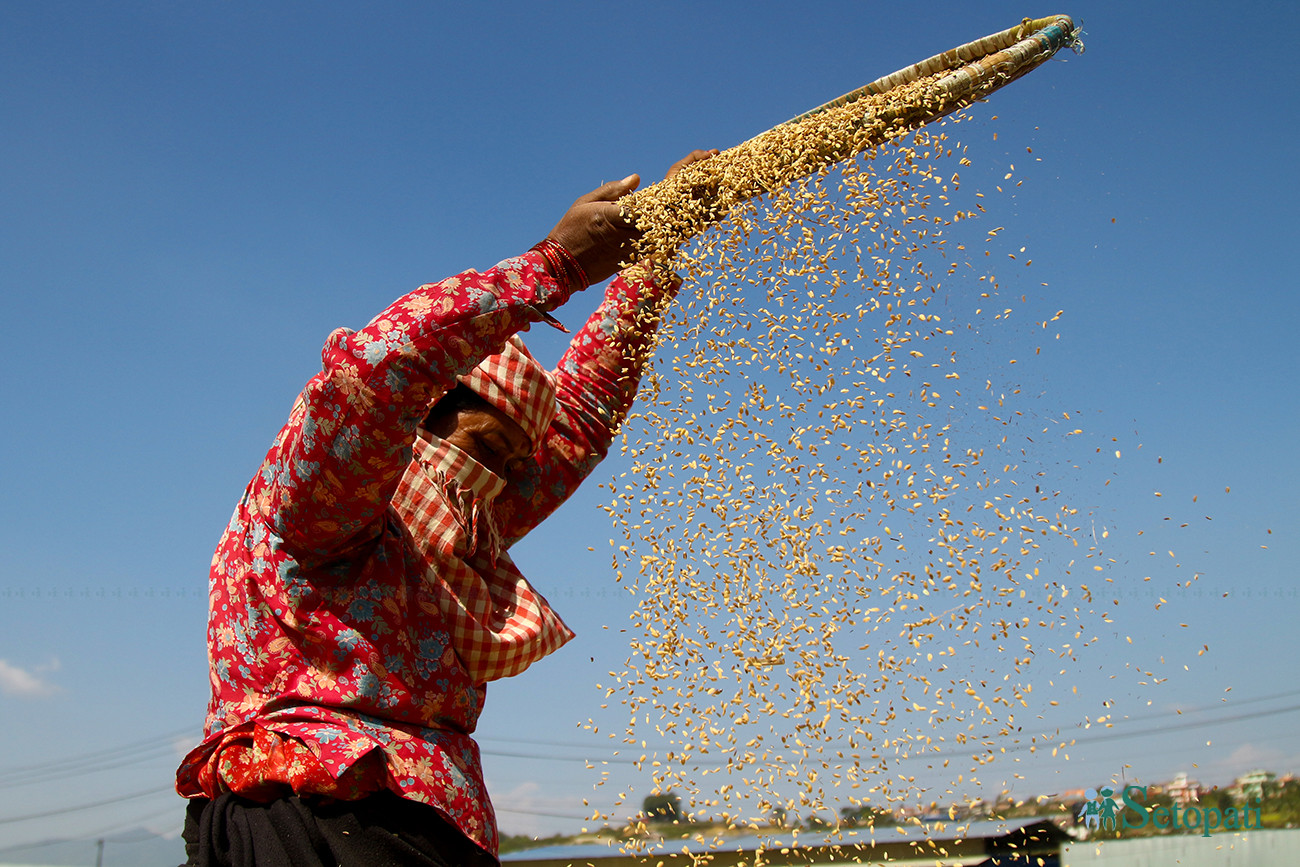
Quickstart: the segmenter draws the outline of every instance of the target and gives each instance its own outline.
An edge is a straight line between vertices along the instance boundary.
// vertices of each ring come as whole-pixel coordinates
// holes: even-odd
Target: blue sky
[[[207,693],[203,635],[207,561],[232,507],[335,326],[357,326],[413,286],[521,252],[545,234],[576,195],[634,170],[651,179],[692,147],[726,147],[878,76],[1021,20],[1025,7],[1009,3],[615,4],[213,4],[0,2],[0,308],[8,328],[0,510],[0,845],[136,825],[179,826],[180,801],[166,792],[179,748],[197,737]],[[1079,745],[1068,763],[1022,756],[1020,789],[1049,792],[1110,778],[1122,764],[1151,780],[1184,770],[1215,783],[1256,765],[1299,771],[1296,676],[1298,411],[1294,330],[1300,319],[1294,274],[1296,73],[1274,48],[1300,35],[1283,5],[1081,3],[1065,11],[1085,26],[1086,55],[1066,55],[996,94],[959,132],[981,184],[1015,163],[1026,183],[984,218],[1033,251],[1032,287],[1047,281],[1062,335],[1031,374],[1047,405],[1082,413],[1093,436],[1120,439],[1125,461],[1084,464],[1075,482],[1117,531],[1116,558],[1140,572],[1145,541],[1123,541],[1132,528],[1154,526],[1203,578],[1156,613],[1138,585],[1117,588],[1116,635],[1087,658],[1084,695],[1056,721],[1064,729],[1100,712],[1107,697],[1133,718],[1108,732],[1166,731]],[[607,524],[594,483],[517,550],[519,562],[580,636],[525,676],[491,687],[481,730],[490,785],[506,832],[576,831],[587,808],[643,781],[627,764],[610,764],[611,786],[595,791],[582,758],[606,758],[610,746],[576,728],[601,712],[594,684],[625,659],[630,598],[610,581]],[[1107,673],[1164,655],[1164,685],[1105,694]],[[55,762],[101,750],[90,774],[61,775]],[[591,292],[564,313],[574,323],[596,302]],[[560,343],[538,334],[534,351],[553,360]],[[43,818],[20,817],[104,801],[121,801]],[[616,456],[596,476],[620,471]]]

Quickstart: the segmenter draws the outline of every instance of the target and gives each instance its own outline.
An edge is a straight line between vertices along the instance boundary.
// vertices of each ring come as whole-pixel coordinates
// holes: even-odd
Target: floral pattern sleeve
[[[302,558],[325,560],[370,541],[379,533],[387,506],[409,462],[416,429],[431,403],[453,386],[457,378],[500,347],[504,340],[567,301],[568,292],[551,277],[540,254],[531,253],[505,261],[482,273],[471,271],[418,289],[398,300],[358,332],[340,328],[329,336],[322,355],[322,371],[306,386],[250,488],[251,507],[265,518],[285,546]]]

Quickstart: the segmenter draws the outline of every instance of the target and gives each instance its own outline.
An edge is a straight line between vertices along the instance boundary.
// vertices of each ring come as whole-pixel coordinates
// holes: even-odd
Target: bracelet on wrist
[[[571,292],[581,291],[589,286],[590,282],[584,270],[570,251],[557,241],[547,238],[535,245],[530,249],[541,254],[546,262],[548,268],[554,277]]]

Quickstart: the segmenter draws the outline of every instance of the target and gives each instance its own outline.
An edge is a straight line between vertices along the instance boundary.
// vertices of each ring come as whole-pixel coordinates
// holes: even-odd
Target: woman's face
[[[423,427],[429,433],[445,440],[465,452],[493,473],[502,478],[508,477],[520,464],[532,455],[534,448],[528,436],[518,424],[502,412],[484,401],[475,401],[442,410],[436,405],[425,420]]]

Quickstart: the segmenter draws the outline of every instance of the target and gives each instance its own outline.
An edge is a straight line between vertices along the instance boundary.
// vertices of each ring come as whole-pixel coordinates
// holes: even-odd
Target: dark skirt
[[[496,867],[500,862],[463,835],[433,808],[384,791],[353,802],[314,796],[287,796],[265,804],[226,794],[212,800],[201,798],[192,800],[187,809],[184,832],[187,860],[185,867],[399,867]]]

